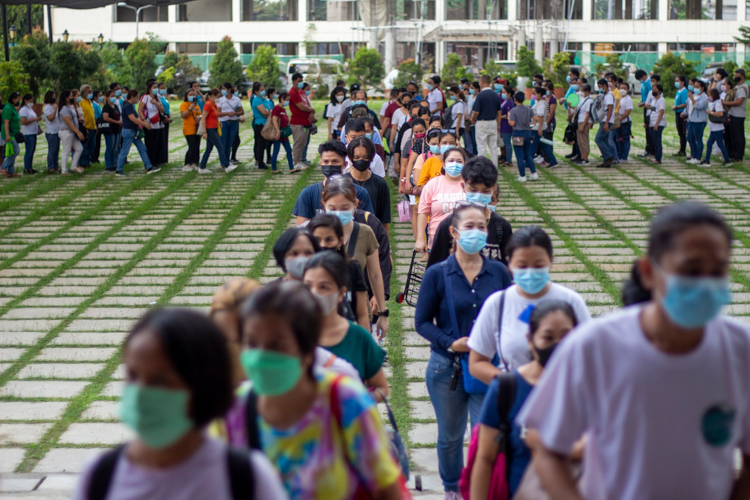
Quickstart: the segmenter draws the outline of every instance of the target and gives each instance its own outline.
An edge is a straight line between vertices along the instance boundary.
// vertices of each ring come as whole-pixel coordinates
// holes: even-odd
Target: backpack
[[[590,97],[586,97],[582,102],[580,102],[574,114],[572,120],[572,122],[575,126],[577,131],[578,121],[579,115],[585,103],[590,100]]]
[[[455,105],[455,103],[446,109],[445,110],[443,116],[443,124],[444,124],[443,128],[448,129],[450,129],[453,123],[453,109]],[[456,131],[457,135],[458,131]]]
[[[606,115],[607,108],[604,104],[605,96],[607,94],[599,94],[596,98],[591,107],[591,117],[594,123],[600,122],[602,118]]]
[[[564,143],[571,145],[576,142],[577,134],[577,122],[571,122],[567,126],[564,133]]]
[[[225,456],[228,467],[231,496],[234,500],[253,500],[255,491],[255,482],[254,473],[250,464],[248,453],[233,447],[227,447]],[[87,500],[106,500],[109,488],[118,460],[126,448],[126,444],[122,444],[116,448],[107,452],[100,458],[91,475]]]
[[[507,455],[509,444],[509,437],[512,424],[509,420],[509,413],[515,399],[517,381],[514,373],[504,373],[497,376],[500,385],[498,395],[497,406],[500,417],[500,451],[493,465],[490,481],[488,500],[509,500],[508,464]],[[479,424],[473,428],[469,447],[467,464],[462,471],[459,483],[460,491],[464,498],[470,498],[470,484],[473,467],[476,461],[478,449]]]

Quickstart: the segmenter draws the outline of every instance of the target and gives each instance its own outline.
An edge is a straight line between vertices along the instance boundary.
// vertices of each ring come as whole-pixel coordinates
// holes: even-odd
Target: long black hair
[[[321,228],[328,228],[332,230],[340,242],[344,235],[340,219],[336,216],[329,214],[323,213],[315,216],[309,223],[307,227],[309,234],[313,236],[316,229]],[[333,250],[343,258],[348,261],[348,255],[343,244],[338,249]]]
[[[529,323],[529,337],[533,337],[540,326],[542,320],[551,313],[559,311],[564,313],[571,321],[574,327],[578,325],[578,319],[571,305],[565,301],[559,300],[543,300],[535,307],[530,316]]]
[[[521,228],[513,232],[507,247],[506,253],[510,262],[514,251],[520,248],[527,248],[533,246],[538,246],[544,249],[547,253],[551,260],[553,256],[553,251],[551,239],[547,233],[537,225],[529,225]]]

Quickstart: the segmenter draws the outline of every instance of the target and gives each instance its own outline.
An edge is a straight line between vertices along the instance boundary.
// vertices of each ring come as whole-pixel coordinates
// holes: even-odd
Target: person
[[[159,159],[158,166],[162,166],[168,164],[169,142],[169,129],[172,122],[171,113],[167,92],[167,88],[165,82],[157,82],[158,93],[158,97],[161,103],[163,110],[163,116],[160,117],[163,127],[160,133],[161,145],[159,152]]]
[[[677,91],[675,97],[674,105],[672,109],[675,113],[675,126],[679,135],[680,149],[673,156],[678,157],[682,157],[686,156],[687,133],[686,128],[687,121],[682,116],[686,109],[688,99],[687,78],[681,75],[676,75],[674,84]]]
[[[492,161],[484,157],[474,157],[463,163],[461,174],[466,195],[466,201],[486,205],[487,227],[487,242],[481,253],[488,259],[501,262],[507,266],[506,248],[512,234],[512,228],[510,223],[500,215],[489,209],[497,186],[498,172]],[[455,246],[450,231],[452,217],[446,217],[438,226],[433,241],[427,264],[428,268],[447,259],[451,254]],[[458,148],[447,151],[446,155],[450,161],[459,161]]]
[[[698,165],[705,166],[710,166],[710,159],[714,143],[717,144],[724,158],[724,162],[722,166],[727,167],[732,165],[730,157],[724,142],[724,123],[718,122],[714,122],[709,119],[708,125],[709,129],[709,138],[706,147],[706,158]],[[725,119],[725,115],[726,111],[722,104],[718,89],[714,88],[709,93],[709,106],[707,110],[707,114],[716,118]]]
[[[188,88],[192,89],[195,92],[196,98],[195,102],[197,103],[200,109],[201,113],[205,104],[206,98],[200,89],[200,83],[196,81],[188,83]]]
[[[533,109],[523,104],[525,97],[524,93],[519,91],[513,97],[515,102],[513,107],[508,114],[508,121],[513,130],[512,134],[519,174],[518,182],[527,182],[526,172],[526,168],[529,168],[531,172],[527,180],[537,180],[538,176],[533,158],[531,141],[532,135],[531,125],[532,119],[535,115]],[[543,119],[538,126],[542,127]]]
[[[619,163],[624,163],[628,161],[630,146],[630,139],[632,127],[632,120],[631,116],[633,109],[633,102],[630,96],[630,85],[626,82],[619,83],[622,97],[620,101],[620,128],[615,131],[617,139],[616,141]],[[683,129],[683,137],[685,132]]]
[[[330,250],[335,252],[345,259],[349,270],[349,274],[346,286],[347,290],[346,297],[353,320],[362,327],[369,330],[370,326],[370,317],[368,307],[368,287],[361,267],[357,261],[350,259],[344,245],[344,237],[343,228],[338,217],[325,213],[317,215],[312,219],[307,227],[308,232],[316,238],[322,250]]]
[[[83,124],[86,132],[82,141],[83,150],[79,161],[79,165],[85,168],[91,166],[93,153],[96,142],[96,134],[97,130],[95,114],[93,104],[93,100],[94,96],[93,91],[90,85],[85,84],[80,87],[80,95],[82,99],[79,101],[79,105],[82,110]]]
[[[744,68],[736,68],[734,74],[736,92],[733,101],[722,101],[722,106],[728,108],[729,122],[729,137],[731,141],[731,150],[729,154],[731,161],[738,162],[742,162],[744,158],[746,144],[744,126],[746,115],[747,101],[750,90],[746,81],[746,72]]]
[[[452,152],[453,162],[458,162],[461,166],[465,163],[466,157],[465,150],[457,147],[456,135],[446,130],[445,132],[432,130],[427,138],[430,149],[430,158],[424,159],[427,155],[422,155],[417,161],[417,163],[424,161],[418,169],[419,175],[417,186],[414,190],[415,195],[419,195],[425,186],[430,180],[443,174],[447,169],[448,160],[446,156],[448,152]],[[452,164],[451,170],[455,170],[458,166]]]
[[[104,96],[100,90],[94,90],[93,93],[92,105],[93,107],[95,120],[97,125],[97,130],[95,136],[95,144],[92,151],[91,159],[91,163],[98,164],[100,163],[101,145],[101,137],[102,135],[99,127],[102,121],[102,107],[104,103]]]
[[[294,129],[289,126],[289,119],[285,109],[289,104],[289,93],[281,92],[278,97],[278,104],[272,110],[271,115],[272,123],[275,133],[275,138],[273,141],[273,150],[271,162],[271,169],[273,173],[281,173],[277,168],[277,160],[280,147],[283,145],[285,151],[290,173],[293,174],[302,170],[302,166],[295,166],[293,163],[293,157],[292,148],[289,142],[289,131]]]
[[[151,174],[161,171],[160,167],[153,165],[144,144],[139,135],[141,126],[147,130],[153,126],[151,121],[147,119],[139,119],[136,110],[135,105],[138,100],[138,91],[134,89],[127,93],[127,99],[123,105],[122,146],[118,158],[116,176],[125,176],[124,167],[131,145],[135,145],[143,163],[147,174]]]
[[[56,99],[56,94],[54,90],[48,90],[45,94],[43,102],[44,102],[43,113],[45,124],[45,136],[48,145],[47,162],[48,173],[60,173],[59,159],[60,153],[60,136],[59,138],[60,122],[58,112],[59,111]]]
[[[296,227],[285,230],[278,239],[273,246],[272,253],[277,265],[285,274],[280,280],[284,281],[295,280],[302,280],[305,266],[308,260],[316,253],[320,251],[320,247],[316,238],[311,235],[303,228]]]
[[[21,125],[19,113],[17,109],[21,100],[21,95],[17,92],[12,92],[9,97],[8,102],[4,107],[2,113],[3,129],[6,145],[10,143],[12,151],[10,155],[6,153],[3,163],[0,169],[5,177],[17,177],[21,174],[16,174],[14,165],[15,159],[20,153],[20,147],[15,137],[21,130]]]
[[[427,80],[427,85],[428,94],[426,99],[429,105],[430,113],[434,115],[437,114],[442,116],[445,104],[445,97],[441,89],[440,90],[441,77],[437,75],[434,75]]]
[[[224,155],[230,166],[238,166],[230,161],[232,153],[232,146],[239,130],[239,124],[238,120],[240,116],[244,115],[244,110],[240,99],[233,92],[233,87],[231,83],[226,82],[222,85],[221,92],[221,97],[217,103],[217,109],[220,123],[222,130],[221,138],[221,143],[224,150]]]
[[[199,170],[199,174],[208,174],[213,172],[207,166],[207,162],[214,147],[216,148],[222,170],[227,173],[231,172],[237,168],[236,164],[230,164],[226,154],[227,150],[221,140],[218,130],[220,126],[220,117],[222,112],[219,109],[219,102],[222,97],[220,90],[214,87],[209,93],[202,112],[201,121],[204,125],[204,131],[203,138],[206,142],[206,148],[202,157]],[[232,111],[225,113],[234,113]]]
[[[117,103],[118,99],[115,95],[115,91],[108,89],[104,95],[105,103],[102,109],[102,121],[99,130],[105,141],[105,172],[115,173],[117,169],[117,165],[118,143],[117,138],[121,136],[121,130],[123,122],[121,113]]]
[[[408,92],[402,92],[397,99],[397,104],[399,104],[399,108],[394,111],[391,120],[390,130],[386,132],[389,146],[396,159],[396,165],[399,166],[400,151],[396,143],[397,138],[404,124],[408,122],[410,118],[410,104],[413,98],[412,94]]]
[[[20,121],[21,125],[21,132],[24,137],[25,148],[24,163],[24,175],[39,173],[33,167],[33,158],[36,148],[37,132],[41,130],[38,122],[44,117],[36,115],[33,109],[35,99],[33,95],[29,93],[23,96],[19,110]]]
[[[75,107],[75,103],[78,96],[78,90],[63,90],[60,94],[58,102],[58,115],[60,123],[59,135],[62,148],[62,157],[61,161],[62,171],[62,175],[69,175],[67,162],[68,156],[72,153],[70,171],[75,173],[82,174],[84,170],[78,163],[83,150],[82,141],[84,137],[79,128],[78,115]]]
[[[476,82],[470,83],[463,86],[463,90],[466,100],[464,122],[464,133],[463,137],[465,149],[470,156],[473,156],[477,154],[476,146],[475,131],[471,121],[473,116],[473,108],[479,84]],[[474,83],[476,83],[476,88],[475,90]]]
[[[569,498],[583,498],[562,461],[579,435],[587,433],[587,451],[597,450],[591,462],[586,452],[584,466],[595,467],[584,486],[590,498],[616,498],[624,500],[670,498],[744,498],[750,486],[750,350],[750,332],[746,325],[720,314],[721,308],[731,301],[729,278],[731,263],[732,232],[723,218],[709,207],[694,202],[682,202],[661,208],[650,224],[646,256],[637,263],[643,291],[651,296],[648,300],[582,326],[560,346],[517,420],[520,424],[538,431],[539,441],[533,450],[539,476],[545,489]],[[743,459],[741,470],[736,472],[738,447]]]
[[[270,87],[266,90],[266,94],[264,98],[266,108],[272,111],[275,106],[276,98],[277,97],[276,88]],[[273,141],[266,140],[265,143],[266,144],[265,161],[264,163],[268,166],[271,162],[272,156]]]
[[[296,216],[296,225],[303,225],[319,213],[324,213],[322,198],[322,194],[326,185],[329,180],[342,174],[346,158],[348,154],[347,148],[339,141],[335,140],[322,143],[318,148],[321,170],[324,177],[323,181],[307,187],[302,190],[292,211],[292,215]],[[364,187],[354,184],[357,201],[357,205],[367,212],[375,212],[368,192]]]
[[[499,164],[499,167],[511,167],[513,154],[512,136],[513,128],[508,121],[510,112],[514,106],[514,94],[510,86],[505,85],[501,94],[502,103],[501,108],[501,115],[500,136],[502,139],[505,150],[505,156]]]
[[[365,121],[366,117],[359,119],[352,119],[347,122],[343,137],[346,145],[358,138],[367,138],[367,126]],[[374,174],[384,179],[386,174],[383,160],[377,153],[371,158],[369,168],[372,172]],[[352,165],[350,160],[347,156],[344,170],[347,171],[351,169]]]
[[[554,133],[556,129],[556,113],[558,105],[558,101],[554,93],[555,86],[550,80],[546,80],[543,88],[545,91],[544,97],[548,110],[546,117],[546,127],[543,132],[543,138],[554,142]],[[541,152],[544,159],[539,164],[549,169],[559,166],[554,154],[554,146],[546,144],[547,147],[541,146]],[[617,103],[619,107],[619,99]]]
[[[385,150],[383,146],[383,140],[377,128],[375,128],[373,120],[368,116],[364,116],[358,119],[363,123],[365,130],[365,137],[373,142],[375,149],[376,155],[380,157],[381,161],[385,164]],[[384,170],[384,175],[381,177],[385,177],[385,167]]]
[[[150,163],[156,168],[161,163],[163,144],[162,131],[164,126],[161,118],[164,114],[164,110],[163,105],[158,93],[158,82],[152,79],[147,82],[146,89],[146,93],[142,95],[138,104],[138,116],[149,122],[151,127],[143,130],[145,147],[147,152]]]
[[[310,126],[317,121],[314,116],[315,110],[310,104],[304,90],[305,83],[300,73],[294,73],[292,76],[292,85],[288,95],[289,106],[291,111],[291,126],[293,141],[293,162],[295,171],[300,171],[307,167],[303,162],[303,153],[307,145],[310,132]]]
[[[689,103],[690,113],[688,117],[687,132],[687,140],[690,146],[691,157],[686,163],[696,164],[700,163],[702,157],[703,147],[703,133],[708,120],[706,112],[709,103],[706,94],[706,84],[701,80],[695,79],[693,93],[689,93]]]
[[[551,148],[548,144],[541,142],[541,139],[545,138],[549,124],[550,107],[547,99],[546,89],[543,87],[535,87],[532,91],[532,102],[536,102],[531,110],[532,114],[530,141],[530,154],[532,158],[532,166],[535,158],[539,159],[540,165],[545,165],[549,168],[554,168],[558,165]],[[549,163],[545,162],[544,158],[549,159]],[[535,165],[532,171],[535,174]]]
[[[652,136],[652,143],[654,147],[654,158],[653,163],[657,164],[661,164],[662,156],[662,133],[667,124],[665,114],[666,105],[661,84],[654,84],[652,87],[653,99],[651,103],[651,110],[649,126],[649,132]]]
[[[380,401],[389,395],[389,385],[383,367],[385,352],[374,340],[368,330],[339,314],[339,305],[346,297],[349,269],[344,258],[334,252],[322,252],[313,256],[305,266],[303,282],[319,300],[323,315],[320,336],[318,344],[338,357],[352,364],[358,372],[361,379],[376,400]]]
[[[187,172],[199,169],[200,157],[200,148],[201,136],[197,133],[201,118],[201,112],[197,100],[197,94],[192,88],[188,88],[185,94],[183,103],[180,106],[180,115],[183,121],[183,134],[187,143],[188,148],[185,157],[185,162],[182,170]]]
[[[490,87],[491,79],[490,75],[481,75],[480,80],[481,91],[477,95],[472,109],[473,113],[472,120],[476,132],[477,152],[478,156],[486,156],[489,149],[490,158],[493,162],[497,157],[497,135],[501,124],[502,110],[502,101],[496,92]]]
[[[635,79],[641,82],[640,92],[641,94],[641,100],[637,107],[643,108],[643,116],[644,128],[648,129],[648,116],[650,112],[645,106],[650,94],[651,94],[652,87],[650,79],[647,73],[644,70],[640,69],[635,72]],[[654,151],[653,150],[652,138],[650,134],[646,132],[646,146],[645,150],[642,154],[638,155],[643,158],[653,155]]]
[[[472,426],[477,424],[484,394],[469,392],[464,379],[458,380],[454,388],[451,381],[458,358],[466,358],[468,334],[479,310],[490,295],[511,285],[511,276],[503,264],[486,258],[480,253],[487,240],[487,225],[485,209],[465,201],[459,204],[452,216],[451,233],[456,243],[454,254],[439,265],[429,267],[424,273],[415,311],[414,323],[417,333],[429,341],[431,351],[426,370],[426,385],[436,415],[438,427],[437,446],[439,470],[446,500],[459,499],[458,482],[463,465],[463,443],[469,414]]]
[[[429,124],[425,127],[426,133],[422,134],[422,127],[426,123],[423,121],[412,120],[412,133],[411,148],[408,154],[404,178],[408,181],[405,186],[405,191],[410,194],[418,194],[414,189],[419,180],[420,170],[423,163],[432,156],[432,151],[437,150],[431,146],[438,146],[434,141],[439,141],[440,130],[442,129],[442,119],[438,116],[428,118]]]
[[[321,498],[340,500],[354,498],[356,490],[370,497],[386,500],[409,498],[402,496],[403,477],[389,450],[389,442],[374,400],[362,384],[345,376],[313,370],[314,356],[321,334],[323,319],[320,300],[303,284],[286,282],[268,285],[251,296],[242,311],[245,350],[242,354],[243,367],[252,381],[255,398],[247,398],[248,413],[256,416],[257,442],[281,475],[282,481],[291,499]]]
[[[370,165],[375,155],[375,149],[372,141],[365,137],[360,137],[350,142],[347,147],[347,156],[352,166],[344,176],[350,178],[354,183],[367,191],[373,206],[373,213],[384,226],[387,233],[391,220],[390,186],[383,178],[374,174],[370,169]]]
[[[241,135],[239,129],[232,143],[231,148],[230,162],[238,165],[241,164],[237,158],[237,153],[241,144]],[[236,96],[241,100],[242,98],[241,93],[240,95],[236,85],[232,85],[232,93]],[[245,122],[244,109],[243,111],[243,115],[238,117],[238,127]],[[269,109],[272,109],[273,105],[272,103]]]
[[[603,78],[597,81],[598,92],[597,103],[600,97],[603,99],[603,108],[599,118],[599,126],[595,137],[595,141],[600,151],[603,162],[596,167],[598,168],[610,168],[614,162],[615,158],[613,151],[610,148],[609,136],[612,131],[611,126],[614,120],[614,113],[615,101],[612,92],[609,90],[607,80]]]
[[[390,99],[384,102],[379,113],[379,119],[383,131],[388,131],[390,128],[394,112],[401,107],[400,106],[398,99],[401,93],[405,91],[405,88],[402,92],[399,88],[395,87],[390,92]],[[388,136],[383,138],[388,142]]]
[[[343,107],[342,103],[345,99],[346,95],[346,88],[339,86],[333,89],[330,96],[330,101],[326,106],[323,116],[327,121],[328,140],[338,139],[340,134],[339,130],[334,125],[334,120],[343,111]]]
[[[585,166],[589,165],[590,141],[589,132],[593,125],[593,121],[591,117],[591,108],[593,104],[593,100],[590,95],[592,87],[588,84],[582,84],[581,89],[583,96],[580,98],[580,102],[574,115],[574,120],[577,120],[576,143],[578,147],[580,158],[575,164]]]
[[[469,362],[471,375],[486,383],[490,383],[496,375],[515,369],[531,360],[526,337],[528,330],[529,315],[537,305],[546,300],[561,300],[571,305],[580,324],[587,322],[591,317],[584,301],[578,293],[550,281],[550,271],[553,260],[552,242],[548,234],[537,226],[525,226],[514,232],[506,250],[515,285],[502,292],[489,297],[479,314],[470,335],[468,346],[471,350]],[[497,355],[500,360],[500,366],[495,366],[491,361]]]
[[[544,300],[530,314],[528,331],[526,340],[532,359],[511,372],[512,385],[501,388],[501,379],[497,378],[492,381],[486,394],[479,419],[476,460],[471,476],[470,486],[472,498],[488,498],[492,469],[501,449],[502,438],[507,439],[505,451],[509,493],[511,498],[515,495],[532,457],[529,445],[536,442],[537,435],[534,430],[525,429],[514,421],[530,394],[538,383],[551,357],[563,339],[578,323],[575,313],[568,303],[558,300]],[[572,457],[580,460],[585,440],[579,440]],[[499,409],[500,397],[509,402],[508,414],[501,415]],[[501,437],[501,428],[504,424],[509,425],[509,434]],[[509,394],[501,392],[512,387],[513,391]]]
[[[233,449],[205,435],[204,428],[215,418],[223,416],[230,407],[233,399],[229,354],[222,334],[209,318],[202,314],[184,309],[158,309],[147,314],[137,322],[126,339],[123,356],[127,377],[120,403],[120,418],[135,434],[134,438],[120,447],[102,454],[86,465],[73,495],[73,500],[85,500],[99,494],[110,499],[125,498],[144,500],[149,499],[207,498],[230,500],[236,491],[253,498],[288,498],[276,471],[261,451]]]
[[[420,92],[420,86],[414,81],[409,81],[406,86],[407,92],[409,92],[414,95],[414,99],[419,102],[423,100],[423,98]]]
[[[462,90],[458,86],[454,85],[449,88],[449,93],[448,97],[451,102],[456,101],[448,107],[451,109],[452,123],[445,125],[447,129],[453,129],[457,138],[462,137],[465,129],[464,120],[467,114],[466,111],[466,98]]]

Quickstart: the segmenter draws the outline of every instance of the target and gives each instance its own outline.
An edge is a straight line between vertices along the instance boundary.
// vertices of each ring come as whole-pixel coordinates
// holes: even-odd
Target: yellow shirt
[[[443,162],[437,157],[433,157],[426,160],[422,166],[421,169],[417,186],[423,186],[427,184],[432,178],[438,177],[442,174]]]
[[[612,91],[613,95],[615,99],[615,107],[614,111],[615,113],[619,113],[620,101],[622,97],[621,92],[616,86]]]
[[[92,104],[88,99],[82,99],[80,103],[83,111],[84,117],[84,124],[86,129],[91,130],[96,130],[97,128],[94,111]]]

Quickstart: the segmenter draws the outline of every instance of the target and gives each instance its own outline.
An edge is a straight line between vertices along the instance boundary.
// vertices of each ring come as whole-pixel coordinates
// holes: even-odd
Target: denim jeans
[[[724,130],[719,130],[717,131],[711,131],[709,137],[706,148],[707,148],[705,161],[709,163],[714,141],[721,151],[725,162],[730,162],[730,156],[727,149],[724,140]]]
[[[83,150],[79,161],[79,165],[85,167],[90,166],[92,158],[92,154],[96,143],[96,130],[88,130],[87,128],[88,132],[86,139],[82,142]]]
[[[36,148],[37,138],[37,134],[25,134],[25,143],[24,166],[24,171],[28,172],[32,171],[33,158]]]
[[[512,138],[512,132],[504,132],[500,135],[502,135],[503,142],[506,150],[506,156],[505,161],[510,163],[512,160],[513,151]]]
[[[302,161],[305,162],[307,161],[307,154],[309,145],[311,138],[312,133],[309,133],[310,129],[308,128],[307,140],[306,141],[302,154]]]
[[[530,169],[532,173],[536,173],[536,169],[533,160],[531,139],[532,141],[532,132],[527,130],[519,130],[512,133],[512,137],[524,137],[524,146],[513,146],[516,155],[518,171],[521,177],[525,177],[525,173],[526,167]]]
[[[15,174],[15,170],[14,163],[16,158],[20,153],[20,147],[16,140],[14,138],[8,143],[12,145],[13,150],[13,154],[9,156],[7,154],[1,168],[11,174]]]
[[[654,157],[657,162],[661,162],[662,158],[662,153],[663,149],[662,144],[662,134],[664,127],[659,125],[658,130],[654,130],[654,127],[649,127],[648,131],[652,139],[654,150]],[[702,146],[702,140],[701,143]]]
[[[608,145],[611,152],[614,157],[614,161],[619,161],[619,156],[617,150],[616,140],[619,135],[619,129],[612,130],[612,124],[610,124],[610,131],[608,135]]]
[[[232,146],[235,138],[238,132],[238,121],[227,120],[221,123],[222,128],[221,145],[224,151],[224,155],[227,161],[231,158]]]
[[[111,134],[102,134],[104,138],[106,147],[105,152],[105,170],[115,170],[117,167],[117,158],[118,160],[117,152],[117,140],[118,134],[109,133]]]
[[[688,122],[687,129],[687,140],[690,146],[691,158],[700,160],[703,152],[703,133],[707,122]]]
[[[611,131],[605,131],[603,122],[599,124],[599,128],[595,137],[595,141],[600,150],[603,160],[606,161],[614,156],[610,150],[609,141],[609,136],[611,133]]]
[[[472,156],[477,154],[476,146],[475,133],[474,127],[473,126],[466,129],[463,134],[464,145],[466,150],[468,154],[472,155]]]
[[[47,162],[48,170],[55,170],[59,169],[60,138],[58,133],[45,133],[45,136],[48,143],[48,147]]]
[[[544,159],[549,162],[550,166],[558,165],[558,163],[554,154],[551,146],[540,141],[541,138],[547,138],[545,132],[541,137],[537,131],[532,131],[531,134],[533,142],[532,150],[531,154],[532,160],[536,157],[537,153],[541,154]]]
[[[210,128],[206,129],[207,135],[206,148],[200,164],[200,169],[205,169],[211,153],[215,146],[219,155],[220,164],[224,169],[229,165],[228,158],[225,153],[226,152],[222,145],[218,132],[216,128]],[[229,144],[231,148],[231,143],[229,143]]]
[[[617,136],[617,156],[619,160],[624,161],[628,159],[630,147],[630,138],[632,122],[622,122],[619,129],[615,131]]]
[[[273,151],[272,155],[271,164],[272,171],[277,171],[277,159],[281,144],[283,145],[285,150],[288,164],[291,171],[294,167],[292,156],[292,149],[290,145],[289,141],[283,141],[279,140],[277,141],[273,141]]]
[[[458,491],[458,484],[463,466],[463,444],[469,415],[471,420],[472,427],[478,423],[484,398],[484,394],[468,394],[464,389],[461,380],[457,385],[456,390],[450,391],[450,382],[453,370],[453,360],[432,352],[426,370],[426,384],[431,401],[435,411],[438,427],[437,448],[439,472],[445,491]]]
[[[150,160],[145,146],[142,140],[137,138],[138,130],[136,129],[122,129],[122,147],[119,154],[117,164],[117,172],[123,173],[124,169],[124,165],[130,149],[134,144],[144,164],[144,166],[147,171],[152,168],[152,164]]]

